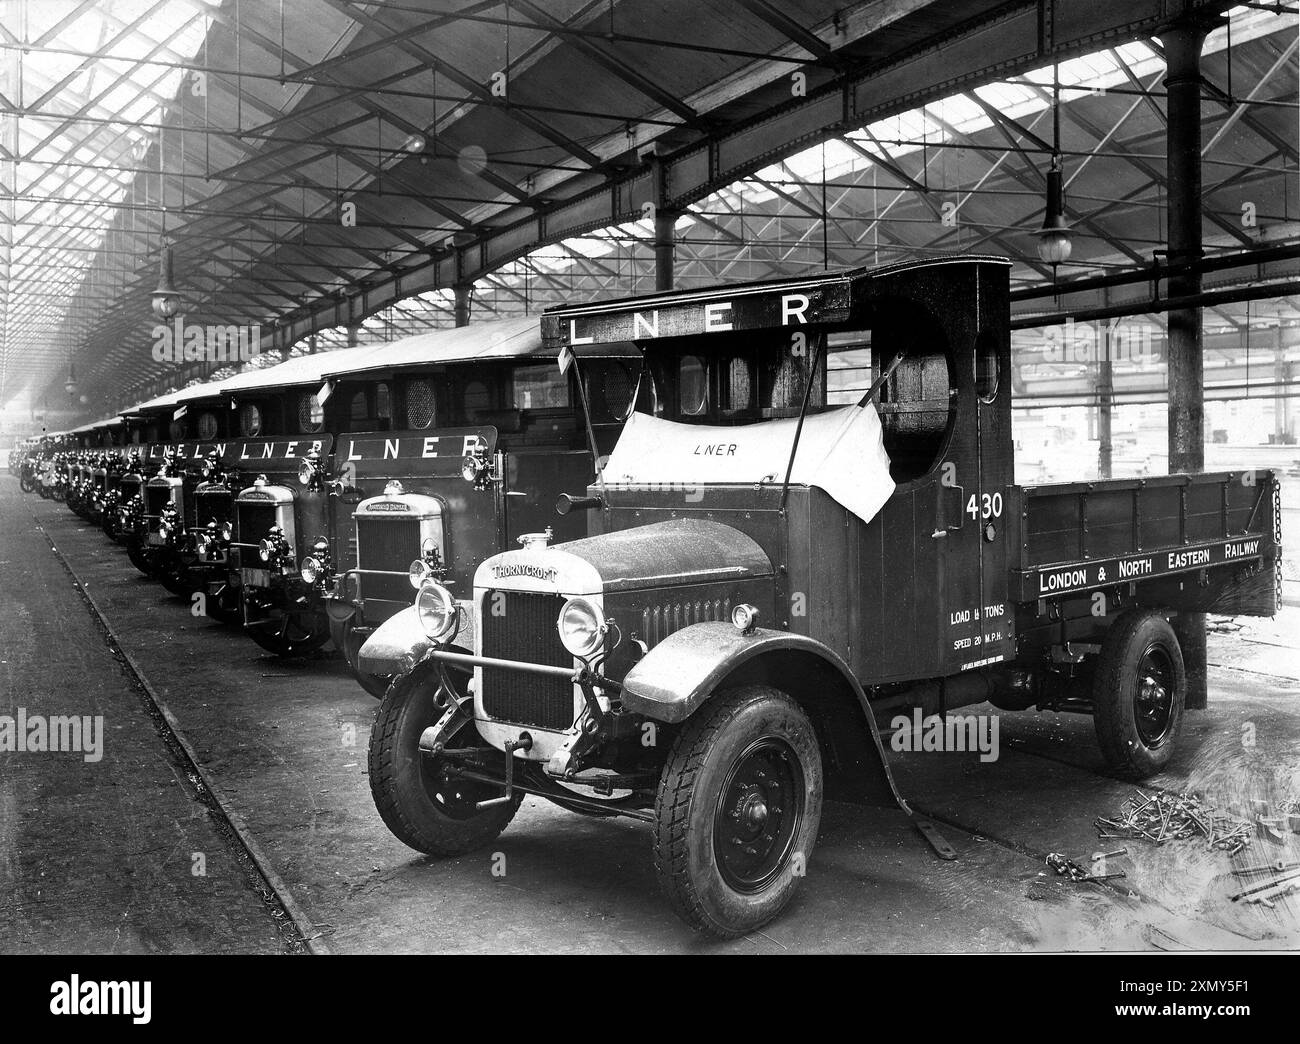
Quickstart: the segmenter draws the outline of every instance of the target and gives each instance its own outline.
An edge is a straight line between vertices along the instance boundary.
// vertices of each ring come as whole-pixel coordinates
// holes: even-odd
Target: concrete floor
[[[107,951],[124,938],[138,948],[259,950],[281,946],[272,915],[233,871],[192,883],[185,853],[216,842],[184,833],[212,828],[163,772],[162,743],[37,524],[56,545],[173,717],[203,767],[269,859],[314,934],[336,952],[855,952],[1295,948],[1300,942],[1300,905],[1294,897],[1271,910],[1229,902],[1231,860],[1192,842],[1137,848],[1111,864],[1129,876],[1106,885],[1069,883],[1044,870],[1048,850],[1083,857],[1100,846],[1091,821],[1116,809],[1132,788],[1105,776],[1089,719],[1065,715],[1003,715],[1000,760],[982,765],[974,754],[892,754],[901,788],[917,808],[937,819],[960,859],[939,861],[900,814],[831,804],[804,889],[782,919],[746,939],[722,944],[697,937],[660,900],[650,860],[649,827],[632,821],[591,821],[531,798],[492,849],[445,862],[419,856],[391,837],[374,811],[365,776],[365,750],[376,703],[354,684],[337,655],[279,662],[230,629],[189,615],[188,606],[136,574],[120,550],[60,505],[20,495],[15,480],[2,478],[0,488],[0,571],[12,604],[0,615],[5,705],[113,706],[109,751],[100,767],[0,754],[0,948]],[[1220,805],[1300,798],[1300,611],[1288,610],[1275,621],[1249,621],[1241,631],[1211,634],[1211,710],[1191,715],[1171,771],[1150,783],[1174,790],[1192,786]],[[1235,863],[1300,858],[1300,836],[1289,834],[1285,848],[1257,839]],[[39,903],[33,899],[50,867],[58,868],[60,891]],[[220,917],[198,906],[225,886]],[[51,797],[77,797],[51,820]],[[1242,744],[1246,723],[1254,725],[1255,746]],[[497,853],[505,856],[505,876],[492,874]]]

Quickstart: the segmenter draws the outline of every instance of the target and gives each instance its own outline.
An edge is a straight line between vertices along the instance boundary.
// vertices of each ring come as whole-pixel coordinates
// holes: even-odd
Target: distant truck
[[[1184,714],[1187,674],[1170,616],[1181,611],[1271,615],[1278,605],[1279,487],[1273,472],[1251,471],[1027,487],[1013,484],[1007,261],[973,256],[561,308],[543,316],[544,340],[574,366],[573,350],[635,342],[645,367],[635,410],[596,483],[561,499],[560,509],[587,512],[587,538],[499,553],[477,568],[469,607],[435,579],[423,583],[413,611],[423,631],[380,707],[370,741],[369,776],[378,811],[396,836],[419,851],[448,856],[491,842],[530,792],[579,813],[630,816],[653,824],[655,865],[664,895],[691,926],[724,938],[753,931],[783,910],[809,866],[825,796],[908,807],[893,784],[875,718],[906,707],[930,715],[985,701],[1004,709],[1044,708],[1092,713],[1101,750],[1115,771],[1139,779],[1168,764]],[[451,644],[467,611],[474,621],[472,648]],[[378,647],[399,613],[361,648]]]

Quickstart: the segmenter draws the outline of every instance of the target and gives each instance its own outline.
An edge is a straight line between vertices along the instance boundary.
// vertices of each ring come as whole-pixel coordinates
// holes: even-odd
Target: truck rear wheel
[[[811,723],[801,707],[785,693],[767,686],[751,685],[728,690],[713,697],[680,731],[669,753],[657,791],[654,860],[661,889],[679,916],[697,929],[722,939],[748,934],[777,916],[793,897],[817,839],[823,796],[823,772],[817,740]]]
[[[368,770],[372,796],[382,820],[399,840],[417,851],[442,857],[459,855],[489,844],[505,829],[519,808],[524,793],[515,790],[512,802],[479,811],[476,802],[501,796],[501,788],[484,783],[450,778],[448,759],[423,755],[418,746],[423,731],[445,713],[434,700],[438,689],[437,671],[417,669],[397,679],[380,704],[369,741]],[[470,736],[477,740],[472,723],[468,723],[458,733],[457,746]]]
[[[1170,623],[1157,611],[1137,609],[1125,613],[1106,633],[1098,660],[1093,689],[1094,724],[1101,750],[1112,770],[1129,778],[1142,779],[1162,770],[1170,760],[1182,719],[1186,694],[1186,677],[1180,648]]]

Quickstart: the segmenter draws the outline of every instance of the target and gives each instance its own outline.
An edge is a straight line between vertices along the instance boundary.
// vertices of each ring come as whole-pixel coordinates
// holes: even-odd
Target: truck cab
[[[1007,261],[991,257],[950,257],[809,277],[554,309],[543,317],[543,340],[568,354],[629,341],[640,347],[650,382],[595,483],[556,505],[587,514],[589,536],[564,543],[537,542],[487,559],[474,574],[472,653],[458,647],[464,609],[434,578],[421,585],[415,610],[430,647],[388,690],[371,736],[371,789],[383,820],[400,839],[421,851],[447,855],[487,843],[507,825],[526,792],[575,811],[640,818],[655,824],[655,865],[666,900],[693,927],[724,938],[754,930],[785,908],[808,868],[824,796],[911,810],[892,782],[876,716],[911,708],[928,717],[987,700],[1002,708],[1048,707],[1093,714],[1101,749],[1117,772],[1139,778],[1168,764],[1183,716],[1187,679],[1169,615],[1219,606],[1268,615],[1276,608],[1277,478],[1261,471],[1102,484],[1099,489],[1013,485]]]
[[[586,534],[585,518],[555,516],[552,506],[560,492],[584,488],[595,472],[591,439],[601,454],[609,452],[628,413],[640,367],[639,353],[632,350],[591,365],[584,390],[597,399],[590,431],[585,426],[575,374],[561,372],[555,364],[556,350],[544,348],[536,319],[515,319],[431,332],[378,347],[360,369],[336,376],[378,381],[392,399],[392,431],[338,435],[334,466],[340,493],[336,540],[338,554],[326,568],[312,568],[327,604],[336,647],[343,651],[363,688],[380,698],[398,669],[390,663],[375,672],[358,670],[360,651],[377,628],[400,616],[369,649],[371,658],[402,662],[428,643],[409,609],[423,577],[435,576],[469,605],[474,571],[481,560],[549,528],[554,539],[572,539]],[[470,644],[472,631],[466,615],[463,642]]]

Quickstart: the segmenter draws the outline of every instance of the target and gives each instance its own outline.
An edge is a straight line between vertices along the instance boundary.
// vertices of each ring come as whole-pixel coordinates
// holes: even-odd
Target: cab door
[[[948,675],[1008,660],[1014,655],[1013,616],[1007,597],[1008,569],[1007,515],[1013,471],[1010,359],[1006,270],[1000,266],[980,265],[967,276],[972,284],[957,291],[959,305],[950,310],[948,332],[954,370],[955,424],[947,458],[940,471],[940,523],[934,531],[943,573],[940,586],[945,598],[940,624],[941,656]]]

